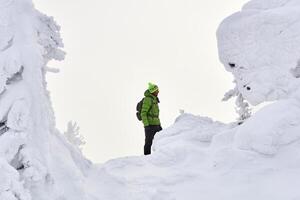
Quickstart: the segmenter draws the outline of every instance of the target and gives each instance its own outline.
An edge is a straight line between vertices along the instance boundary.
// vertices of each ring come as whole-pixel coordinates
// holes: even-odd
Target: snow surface
[[[263,109],[252,118],[240,126],[234,123],[227,125],[205,118],[188,114],[181,115],[176,121],[174,125],[158,133],[155,139],[154,147],[155,151],[152,155],[145,157],[131,157],[116,159],[99,166],[93,177],[97,179],[94,183],[99,183],[97,177],[101,178],[99,199],[168,200],[182,200],[186,199],[193,200],[204,199],[215,200],[252,199],[292,200],[300,198],[300,192],[298,188],[300,171],[300,155],[299,151],[300,145],[300,124],[285,124],[286,120],[273,127],[275,120],[263,120],[267,126],[259,126],[263,116],[268,115],[278,114],[292,102],[287,101],[271,105]],[[268,144],[268,137],[273,135],[273,130],[277,130],[281,137],[273,144]],[[288,120],[290,115],[287,111],[281,118]],[[263,140],[255,134],[258,129]],[[290,130],[294,130],[289,138]],[[300,105],[294,105],[299,109]],[[267,142],[263,141],[266,137]]]
[[[55,119],[45,78],[47,72],[59,72],[46,64],[52,59],[63,60],[65,54],[61,49],[63,45],[59,32],[59,27],[52,18],[37,11],[30,0],[0,0],[0,122],[6,122],[9,130],[0,136],[0,200],[187,200],[197,200],[201,199],[212,200],[267,200],[300,200],[300,92],[299,88],[300,64],[299,60],[300,0],[253,0],[246,4],[242,10],[225,19],[217,30],[220,59],[226,69],[234,75],[237,87],[226,94],[225,98],[237,95],[239,104],[246,105],[244,99],[254,105],[271,100],[277,100],[264,107],[252,116],[245,115],[242,121],[226,124],[208,118],[182,113],[171,127],[166,128],[155,136],[152,155],[129,157],[111,160],[104,164],[93,164],[82,156],[79,146],[83,144],[77,125],[70,123],[67,131],[64,135],[55,128]],[[242,106],[241,112],[247,111],[246,107]]]

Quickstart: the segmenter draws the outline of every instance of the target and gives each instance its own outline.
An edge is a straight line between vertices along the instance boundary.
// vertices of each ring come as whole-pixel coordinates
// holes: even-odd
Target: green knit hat
[[[158,86],[152,83],[148,83],[148,89],[150,93],[153,93],[159,90]]]

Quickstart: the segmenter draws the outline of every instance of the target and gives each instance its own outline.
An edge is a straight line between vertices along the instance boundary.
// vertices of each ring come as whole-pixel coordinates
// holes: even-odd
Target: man
[[[145,91],[144,96],[145,96],[143,102],[141,111],[141,115],[142,121],[144,125],[145,131],[145,140],[144,151],[144,155],[148,155],[151,154],[151,148],[153,140],[154,137],[156,133],[162,130],[160,121],[159,116],[159,107],[158,105],[159,101],[158,97],[159,89],[157,85],[150,83],[148,85],[148,90]]]

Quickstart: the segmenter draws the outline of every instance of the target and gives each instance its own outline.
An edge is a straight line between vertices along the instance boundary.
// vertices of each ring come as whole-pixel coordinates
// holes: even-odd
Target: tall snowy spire
[[[80,151],[67,142],[55,127],[55,120],[45,78],[47,71],[54,71],[46,65],[51,59],[63,60],[65,54],[61,49],[63,45],[59,32],[60,28],[53,19],[37,11],[30,0],[0,0],[0,7],[0,123],[6,127],[5,132],[0,137],[0,199],[5,200],[84,199],[85,193],[80,185],[84,178],[85,169],[89,168],[89,162],[83,158]],[[70,199],[70,193],[76,194]],[[61,190],[61,185],[64,185],[64,191]]]

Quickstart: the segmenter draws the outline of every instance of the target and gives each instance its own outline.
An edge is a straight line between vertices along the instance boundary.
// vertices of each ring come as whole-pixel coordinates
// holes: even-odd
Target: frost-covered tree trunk
[[[66,142],[65,138],[56,130],[54,114],[51,104],[45,78],[47,71],[57,71],[46,66],[51,59],[63,60],[65,53],[61,50],[63,46],[59,32],[60,28],[53,19],[37,11],[30,0],[1,0],[0,5],[0,120],[8,129],[0,137],[0,200],[28,200],[85,199],[84,192],[79,186],[84,176],[84,170],[90,165],[75,148]],[[70,197],[71,190],[75,197]],[[65,184],[64,191],[60,189]]]

